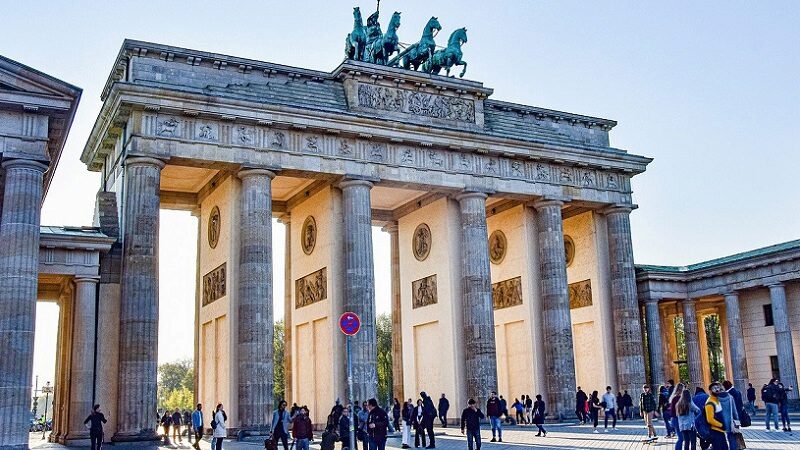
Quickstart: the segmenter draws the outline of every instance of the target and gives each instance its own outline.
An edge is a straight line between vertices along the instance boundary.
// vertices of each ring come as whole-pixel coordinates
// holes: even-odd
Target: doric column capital
[[[475,190],[465,190],[458,194],[454,197],[457,201],[461,202],[463,200],[474,198],[484,200],[488,198],[488,194],[487,193]]]
[[[773,290],[774,289],[783,289],[784,287],[784,283],[782,282],[774,282],[766,285],[769,289]]]
[[[381,230],[390,234],[397,234],[399,229],[398,222],[396,221],[391,221],[386,224]]]
[[[734,297],[738,298],[739,294],[737,290],[727,290],[723,292],[723,295],[725,298]]]
[[[101,277],[97,276],[75,276],[74,280],[76,284],[85,283],[90,283],[94,284],[99,283]]]
[[[652,304],[656,304],[656,305],[662,300],[662,296],[654,296],[652,295],[645,298],[645,303],[649,305]]]
[[[337,186],[340,189],[345,189],[351,187],[360,186],[364,186],[370,189],[375,185],[371,180],[351,178],[346,178],[338,183]]]
[[[48,165],[44,162],[26,159],[8,159],[2,162],[2,167],[6,169],[17,168],[26,168],[38,170],[44,172],[48,169]]]
[[[274,171],[269,170],[261,168],[246,168],[239,171],[236,175],[241,179],[243,179],[252,176],[267,176],[270,180],[275,178],[276,174]]]
[[[291,212],[281,214],[278,218],[278,222],[281,223],[285,225],[289,225],[291,222]]]
[[[599,211],[604,215],[621,214],[630,214],[633,210],[638,208],[638,206],[633,204],[614,204],[604,208]]]
[[[537,210],[547,207],[556,206],[560,208],[564,206],[565,202],[565,199],[549,198],[544,198],[529,202],[528,205]]]
[[[124,166],[144,165],[155,166],[160,170],[164,168],[166,164],[166,162],[160,159],[151,157],[141,157],[135,156],[133,157],[127,157],[124,162]]]

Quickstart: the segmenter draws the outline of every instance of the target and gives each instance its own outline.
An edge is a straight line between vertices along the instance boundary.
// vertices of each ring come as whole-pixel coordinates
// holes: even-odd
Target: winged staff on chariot
[[[409,70],[418,70],[428,73],[439,74],[443,68],[450,77],[450,71],[455,65],[464,67],[458,77],[464,77],[468,64],[463,60],[461,46],[467,42],[466,28],[459,28],[451,34],[446,47],[437,49],[434,39],[442,27],[436,17],[431,17],[423,29],[421,38],[418,42],[405,46],[399,42],[397,30],[400,26],[400,12],[394,12],[384,34],[379,23],[379,10],[380,0],[378,0],[378,9],[368,17],[365,27],[359,6],[353,8],[354,26],[352,32],[347,35],[345,43],[345,57],[349,59],[390,66],[400,66]]]

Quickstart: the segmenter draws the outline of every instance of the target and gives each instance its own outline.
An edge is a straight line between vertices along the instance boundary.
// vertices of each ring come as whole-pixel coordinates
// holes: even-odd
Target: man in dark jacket
[[[747,395],[747,403],[746,408],[752,417],[756,417],[755,399],[756,401],[756,390],[753,386],[752,383],[748,383],[748,388],[746,393]]]
[[[468,404],[469,406],[462,411],[460,426],[462,435],[465,433],[465,426],[468,446],[468,450],[473,450],[473,441],[475,445],[475,450],[480,450],[481,446],[480,433],[480,421],[485,418],[484,414],[477,407],[475,399],[469,399]]]
[[[487,414],[489,417],[492,429],[492,437],[491,442],[495,442],[497,441],[502,442],[502,426],[500,418],[502,415],[502,408],[496,392],[492,391],[488,400],[487,401]]]
[[[85,425],[90,423],[90,434],[91,450],[101,450],[103,439],[103,423],[108,422],[100,410],[100,404],[95,404],[90,415],[85,419],[84,424]]]
[[[437,412],[433,404],[431,397],[429,396],[424,391],[419,394],[423,400],[423,422],[422,424],[428,436],[428,444],[427,449],[431,449],[435,448],[435,441],[433,429],[433,424],[437,414]]]
[[[295,416],[292,420],[292,436],[295,442],[297,450],[309,450],[309,443],[313,436],[313,427],[310,419],[308,415],[308,410],[305,406],[300,408]]]
[[[438,403],[438,416],[441,423],[443,427],[447,428],[447,413],[450,406],[449,401],[443,392],[441,396]]]
[[[633,401],[630,395],[626,389],[623,394],[623,399],[622,403],[623,409],[623,414],[626,420],[630,420],[633,419],[631,409],[633,406]]]
[[[182,422],[183,418],[181,413],[177,407],[172,415],[173,439],[173,443],[176,436],[179,443],[182,442],[181,429]]]
[[[578,419],[581,424],[585,424],[587,420],[586,413],[586,404],[588,397],[584,391],[578,385],[576,395],[576,407],[575,412]]]
[[[775,431],[779,431],[778,420],[779,408],[778,408],[780,396],[777,379],[772,379],[768,385],[764,385],[761,391],[761,398],[765,405],[766,414],[765,421],[766,430],[770,432],[770,418],[774,420]]]
[[[367,429],[369,446],[369,450],[385,450],[389,421],[388,416],[384,410],[379,407],[376,399],[372,398],[368,402],[367,408],[369,412],[367,420]]]

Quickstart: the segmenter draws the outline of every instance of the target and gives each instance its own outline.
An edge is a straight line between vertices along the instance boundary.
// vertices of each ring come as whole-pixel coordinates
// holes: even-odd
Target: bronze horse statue
[[[367,46],[366,53],[364,60],[367,62],[386,65],[391,55],[398,51],[399,41],[397,34],[397,30],[400,26],[400,12],[394,12],[388,25],[386,33],[376,39]]]
[[[360,9],[359,7],[354,7],[353,15],[354,17],[354,27],[352,32],[347,35],[345,45],[345,54],[347,59],[360,60],[364,60],[367,38]]]
[[[422,67],[422,71],[430,73],[438,74],[442,68],[446,68],[446,76],[450,76],[450,69],[454,66],[463,66],[463,70],[458,77],[463,77],[467,68],[467,63],[461,59],[463,55],[460,47],[467,42],[466,28],[461,28],[454,31],[451,35],[448,41],[448,45],[445,49],[437,50],[430,59],[425,62]]]
[[[413,70],[417,70],[423,63],[431,58],[435,50],[436,45],[434,40],[435,34],[442,29],[437,17],[431,17],[425,26],[420,41],[412,45],[404,52],[405,54],[401,60],[401,65],[406,69],[410,69],[413,65]]]

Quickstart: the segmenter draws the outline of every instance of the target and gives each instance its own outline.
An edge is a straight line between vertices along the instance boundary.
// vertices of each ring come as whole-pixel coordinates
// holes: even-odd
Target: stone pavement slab
[[[587,425],[561,424],[546,425],[548,432],[547,437],[536,437],[536,428],[532,426],[512,426],[503,429],[503,443],[490,443],[491,431],[487,427],[482,430],[482,450],[518,450],[523,448],[564,450],[571,449],[655,450],[673,450],[677,439],[665,439],[663,423],[656,427],[660,436],[658,442],[654,444],[642,443],[647,434],[642,420],[620,422],[616,431],[604,433],[602,426],[598,427],[599,433],[593,433],[592,427]],[[787,433],[781,432],[767,432],[761,427],[751,427],[743,430],[748,449],[759,450],[800,450],[800,432]],[[467,450],[466,439],[456,427],[436,428],[436,450]],[[238,442],[225,440],[223,447],[226,450],[251,450],[263,448],[263,441],[250,441]],[[44,443],[41,439],[41,434],[31,434],[31,449],[58,448],[67,448],[59,445]],[[400,435],[394,435],[387,443],[387,449],[400,449]],[[192,450],[188,442],[171,446],[164,445],[152,448]],[[210,437],[201,443],[201,449],[210,450]],[[107,446],[111,449],[129,448],[142,449],[147,447],[115,446]],[[319,450],[319,439],[311,445],[312,450]],[[341,449],[337,443],[336,450]]]

